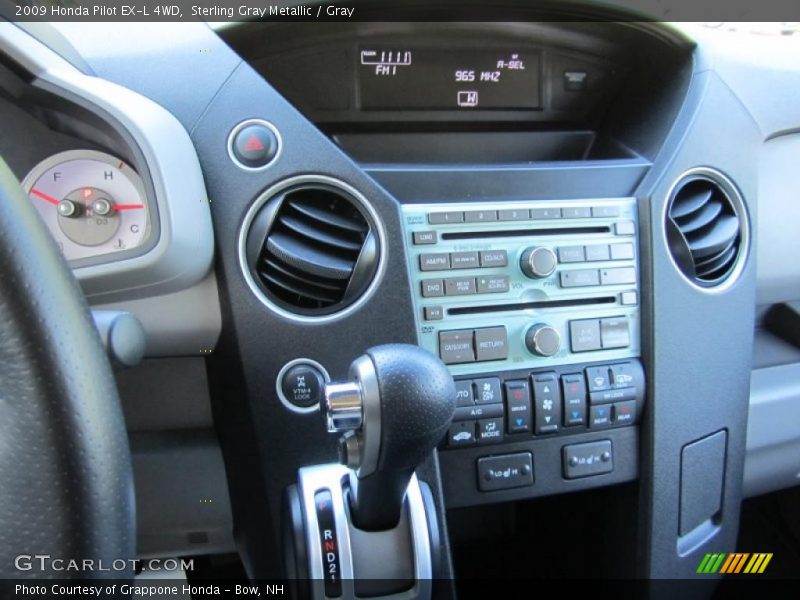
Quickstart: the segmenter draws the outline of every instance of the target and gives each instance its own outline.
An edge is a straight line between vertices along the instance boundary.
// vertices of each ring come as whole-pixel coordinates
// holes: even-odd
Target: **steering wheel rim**
[[[135,510],[131,458],[126,429],[112,371],[82,293],[69,268],[11,171],[0,157],[0,579],[31,578],[132,578],[135,553]],[[70,569],[72,559],[79,568]]]

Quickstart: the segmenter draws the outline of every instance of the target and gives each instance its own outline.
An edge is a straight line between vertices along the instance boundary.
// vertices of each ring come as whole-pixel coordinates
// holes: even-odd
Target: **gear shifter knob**
[[[438,357],[416,346],[404,344],[389,344],[372,348],[350,365],[349,381],[326,384],[323,411],[330,432],[346,432],[342,439],[341,460],[355,471],[355,477],[351,477],[351,513],[354,525],[368,531],[391,529],[398,523],[408,482],[415,469],[442,439],[451,423],[455,409],[455,386],[449,371]]]

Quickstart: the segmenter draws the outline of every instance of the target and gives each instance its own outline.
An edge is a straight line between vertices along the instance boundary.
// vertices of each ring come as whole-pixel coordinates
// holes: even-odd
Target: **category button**
[[[480,251],[480,261],[481,267],[487,268],[496,267],[504,267],[508,265],[508,258],[506,250],[489,250],[489,251]]]
[[[446,270],[450,268],[450,255],[447,253],[431,253],[429,254],[421,254],[419,257],[419,264],[420,270],[424,272],[431,271]]]
[[[475,334],[476,357],[478,361],[505,360],[508,355],[508,343],[506,327],[504,326],[476,329]]]
[[[474,294],[476,293],[475,277],[460,277],[458,278],[450,278],[445,280],[445,292],[447,296],[465,295]]]
[[[478,252],[455,252],[450,254],[450,263],[453,269],[458,269],[479,268],[479,263]]]
[[[477,278],[477,289],[478,293],[503,293],[509,291],[509,276],[495,276],[489,275],[487,276],[481,276]]]
[[[439,346],[440,358],[447,364],[455,364],[475,361],[475,357],[473,345],[473,330],[439,331]]]

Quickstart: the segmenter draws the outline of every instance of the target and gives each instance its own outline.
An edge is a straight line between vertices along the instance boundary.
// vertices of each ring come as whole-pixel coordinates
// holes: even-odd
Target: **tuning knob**
[[[529,351],[540,356],[547,357],[555,355],[560,348],[560,334],[556,329],[546,324],[539,323],[530,327],[526,334],[525,343]]]
[[[531,247],[524,252],[521,258],[520,265],[522,270],[525,275],[531,278],[544,278],[549,276],[556,270],[557,260],[555,253],[551,249],[544,247]]]

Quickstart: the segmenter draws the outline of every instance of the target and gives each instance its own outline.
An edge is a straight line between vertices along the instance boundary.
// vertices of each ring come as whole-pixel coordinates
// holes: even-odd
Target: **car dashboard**
[[[336,461],[337,443],[319,421],[320,388],[347,375],[349,362],[377,343],[416,344],[441,358],[456,381],[457,409],[447,435],[416,474],[430,486],[445,539],[440,577],[448,579],[471,563],[465,548],[481,537],[473,516],[516,503],[574,498],[570,514],[602,500],[578,525],[562,523],[566,550],[593,526],[619,542],[619,554],[605,557],[602,568],[626,577],[689,577],[706,551],[735,547],[742,499],[798,483],[800,349],[787,338],[800,273],[789,257],[799,244],[785,222],[798,216],[792,161],[798,149],[799,108],[787,100],[800,82],[800,63],[770,40],[756,51],[785,63],[766,68],[725,32],[642,22],[277,23],[266,21],[212,28],[204,24],[57,24],[45,31],[0,24],[0,154],[9,163],[80,283],[93,311],[123,311],[140,321],[146,342],[145,360],[116,374],[134,457],[141,556],[172,556],[240,552],[250,577],[275,577],[277,551],[285,537],[284,494],[301,468]]]

